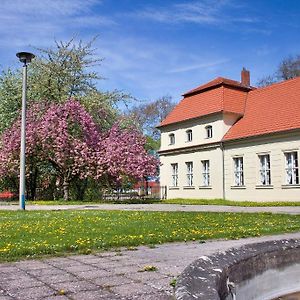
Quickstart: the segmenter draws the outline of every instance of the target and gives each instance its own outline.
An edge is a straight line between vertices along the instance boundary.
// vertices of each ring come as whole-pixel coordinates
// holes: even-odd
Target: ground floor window
[[[209,186],[210,184],[210,169],[209,160],[203,160],[202,163],[202,182],[203,186]]]
[[[187,186],[193,186],[193,162],[186,162],[187,173],[186,178],[187,176]]]
[[[173,163],[172,165],[171,163],[172,175],[172,185],[173,187],[177,187],[178,185],[178,165],[177,163]]]
[[[243,164],[243,157],[235,157],[234,159],[233,157],[234,165],[234,185],[237,186],[242,186],[244,185],[244,181]]]
[[[295,150],[295,152],[291,152],[285,153],[285,166],[286,180],[285,178],[286,184],[299,184],[299,175],[298,158],[298,154]]]
[[[268,154],[264,155],[259,155],[260,171],[259,169],[260,175],[260,184],[263,185],[270,185],[271,183],[271,179],[270,160],[270,155]]]

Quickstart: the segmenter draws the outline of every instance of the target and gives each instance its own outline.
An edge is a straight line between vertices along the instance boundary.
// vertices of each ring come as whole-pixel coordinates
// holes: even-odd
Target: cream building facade
[[[160,175],[161,185],[166,187],[167,198],[183,198],[206,199],[222,198],[230,200],[257,201],[300,201],[299,164],[298,159],[300,155],[300,78],[294,79],[265,88],[257,89],[250,86],[250,75],[248,71],[242,70],[241,83],[223,78],[218,78],[185,94],[183,99],[159,126],[161,133],[161,147],[159,152],[161,163]]]

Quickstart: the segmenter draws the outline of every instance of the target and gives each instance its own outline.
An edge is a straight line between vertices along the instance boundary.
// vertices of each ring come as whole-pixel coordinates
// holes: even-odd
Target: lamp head
[[[19,58],[20,62],[21,62],[25,64],[30,63],[31,61],[35,56],[34,54],[27,52],[19,52],[15,55]]]

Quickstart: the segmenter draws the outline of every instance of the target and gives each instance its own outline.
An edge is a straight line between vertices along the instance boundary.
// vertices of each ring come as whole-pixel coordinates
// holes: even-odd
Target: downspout
[[[221,142],[220,146],[222,153],[222,173],[223,177],[222,184],[222,192],[223,200],[227,199],[226,198],[225,187],[225,160],[224,149],[225,151],[224,146],[224,144],[225,143]]]

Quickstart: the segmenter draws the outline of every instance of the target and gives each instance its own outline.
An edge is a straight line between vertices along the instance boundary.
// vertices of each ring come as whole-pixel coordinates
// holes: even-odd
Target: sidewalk
[[[175,211],[198,212],[241,212],[245,213],[268,212],[274,213],[295,214],[300,214],[300,206],[272,207],[246,207],[228,206],[206,205],[191,205],[169,204],[94,204],[92,205],[27,205],[25,210],[72,210],[76,209],[78,210],[82,209],[87,210],[121,210],[144,211]],[[20,206],[16,205],[0,205],[0,210],[18,210]]]
[[[163,244],[153,248],[143,246],[131,251],[125,249],[120,252],[111,251],[99,253],[94,255],[75,255],[66,257],[24,261],[0,264],[0,300],[9,300],[18,299],[23,300],[78,299],[82,300],[99,299],[119,299],[130,300],[134,299],[153,300],[164,300],[173,299],[173,288],[169,283],[175,278],[194,260],[204,255],[209,255],[217,251],[223,251],[229,248],[251,243],[282,239],[300,238],[300,233],[226,241],[209,241],[203,244],[198,242],[178,243]],[[156,270],[141,272],[145,266],[154,266]]]

